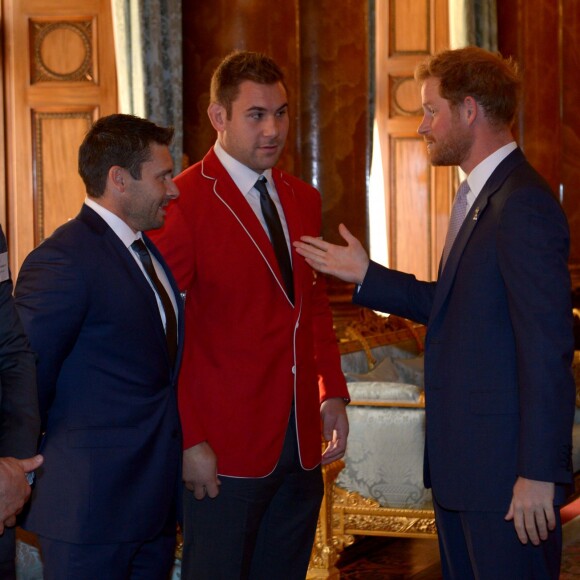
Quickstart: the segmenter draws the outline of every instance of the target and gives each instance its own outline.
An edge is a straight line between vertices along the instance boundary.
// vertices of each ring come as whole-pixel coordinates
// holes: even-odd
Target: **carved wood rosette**
[[[45,81],[52,82],[95,82],[95,70],[93,50],[93,19],[74,21],[39,21],[32,19],[28,22],[30,27],[31,57],[31,84]]]

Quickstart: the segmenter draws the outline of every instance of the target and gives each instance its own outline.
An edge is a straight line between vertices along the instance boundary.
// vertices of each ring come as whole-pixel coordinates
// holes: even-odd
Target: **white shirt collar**
[[[501,147],[477,165],[470,173],[467,178],[469,185],[471,194],[474,200],[478,196],[488,179],[502,161],[513,151],[517,148],[517,142],[513,141]]]
[[[259,176],[263,174],[272,185],[272,172],[271,168],[267,169],[261,174],[258,173],[240,162],[226,152],[217,140],[213,148],[216,155],[238,188],[246,198],[254,186]]]
[[[93,199],[87,197],[83,203],[95,211],[108,225],[128,248],[137,239],[143,238],[141,232],[135,233],[128,224],[115,214],[101,205]]]

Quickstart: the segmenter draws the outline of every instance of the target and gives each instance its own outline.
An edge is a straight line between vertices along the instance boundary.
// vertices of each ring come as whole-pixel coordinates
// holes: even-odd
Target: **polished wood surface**
[[[5,0],[2,4],[5,40],[4,77],[6,96],[7,221],[12,272],[16,272],[24,257],[58,226],[77,214],[85,194],[77,169],[77,152],[83,137],[94,119],[117,111],[116,78],[110,1],[106,0],[79,0],[73,3],[63,0]]]
[[[436,280],[438,263],[443,247],[454,189],[451,168],[432,168],[422,138],[416,133],[422,118],[420,87],[414,80],[414,67],[430,55],[448,46],[448,18],[447,3],[440,0],[417,0],[413,2],[391,0],[376,4],[376,64],[375,115],[380,137],[384,185],[385,207],[388,228],[387,237],[389,266],[411,273],[424,280]]]
[[[209,85],[212,72],[222,58],[234,49],[246,49],[264,52],[273,57],[285,72],[289,96],[291,127],[285,152],[278,165],[320,188],[323,200],[323,236],[337,242],[337,224],[347,218],[354,234],[366,241],[366,188],[370,147],[368,131],[368,77],[369,65],[367,4],[356,0],[343,0],[338,5],[330,0],[279,2],[273,11],[269,0],[256,0],[250,3],[227,0],[214,0],[210,2],[200,1],[183,4],[184,56],[184,113],[185,151],[191,163],[200,160],[215,140],[215,133],[207,119],[206,111],[209,101]]]
[[[299,157],[298,142],[299,128],[298,124],[300,91],[299,74],[299,57],[298,2],[277,2],[274,11],[270,0],[255,0],[251,2],[233,0],[197,0],[182,3],[183,24],[183,92],[184,151],[190,164],[199,161],[214,143],[216,136],[207,116],[207,108],[209,104],[209,89],[212,73],[223,58],[235,49],[242,49],[264,52],[271,56],[282,68],[286,77],[291,123],[287,146],[279,165],[294,173]]]
[[[575,287],[580,289],[580,197],[579,193],[580,173],[580,112],[577,104],[580,99],[580,84],[576,81],[580,67],[580,47],[577,40],[580,29],[580,3],[576,0],[504,0],[497,3],[499,48],[505,56],[513,56],[522,67],[524,86],[520,114],[516,128],[519,142],[529,160],[548,182],[560,199],[570,224],[571,236],[570,266]]]
[[[369,106],[370,76],[368,3],[350,0],[341,2],[339,11],[335,0],[320,0],[316,2],[306,1],[300,3],[300,69],[301,73],[300,134],[300,162],[302,178],[316,186],[322,192],[323,206],[322,217],[324,238],[335,243],[343,243],[337,231],[340,223],[345,222],[352,233],[365,243],[367,236],[367,212],[366,201],[370,154],[370,115]]]

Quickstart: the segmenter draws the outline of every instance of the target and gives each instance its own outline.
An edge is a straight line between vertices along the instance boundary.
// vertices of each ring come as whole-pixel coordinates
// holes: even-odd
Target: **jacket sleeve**
[[[436,288],[436,283],[418,281],[413,275],[390,269],[371,261],[361,287],[356,287],[353,296],[353,303],[386,313],[393,314],[412,320],[421,324],[427,324],[430,315]]]
[[[67,254],[45,242],[27,257],[19,273],[15,291],[16,306],[32,347],[37,354],[38,392],[42,430],[46,428],[47,415],[55,395],[56,385],[63,362],[74,346],[83,321],[88,300],[81,273]]]
[[[518,475],[531,479],[564,483],[571,477],[570,457],[575,390],[571,369],[573,354],[573,322],[569,272],[567,267],[569,240],[567,221],[557,202],[542,189],[523,188],[509,197],[501,214],[497,236],[498,262],[507,295],[509,312],[514,334],[519,396],[520,424],[518,452]]]
[[[36,368],[35,355],[31,349],[16,310],[12,294],[13,285],[8,270],[6,240],[0,227],[0,254],[5,262],[2,266],[3,278],[0,282],[0,389],[1,400],[0,415],[0,456],[8,456],[24,458],[34,455],[36,451],[40,426],[36,385]]]

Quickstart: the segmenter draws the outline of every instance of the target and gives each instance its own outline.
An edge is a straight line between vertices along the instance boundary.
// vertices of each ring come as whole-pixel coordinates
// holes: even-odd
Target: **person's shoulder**
[[[173,178],[174,182],[178,185],[181,183],[186,183],[191,180],[198,179],[202,174],[202,167],[203,161],[198,162],[189,166],[181,171],[180,173]]]
[[[217,170],[223,169],[212,148],[202,159],[184,169],[173,179],[181,193],[182,191],[193,185],[197,187],[206,180],[202,178],[208,178],[208,184]]]
[[[292,174],[284,170],[283,170],[274,167],[272,171],[275,182],[280,182],[286,184],[299,194],[310,196],[320,197],[320,192],[315,187]]]
[[[88,224],[77,217],[70,219],[61,225],[50,235],[43,240],[28,255],[27,260],[34,259],[46,259],[48,255],[53,256],[68,256],[71,258],[77,255],[89,252],[93,252],[95,248],[95,232]]]

